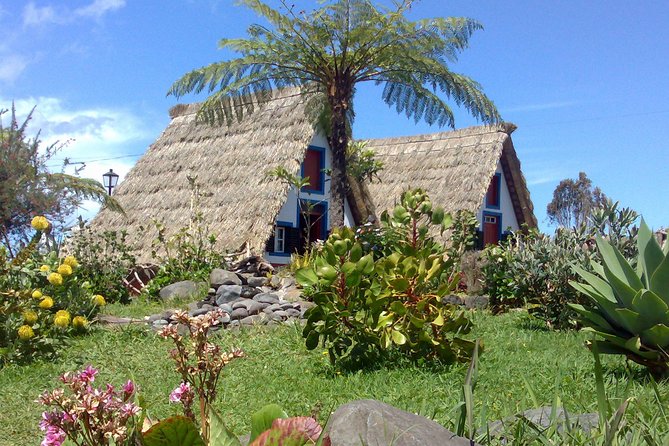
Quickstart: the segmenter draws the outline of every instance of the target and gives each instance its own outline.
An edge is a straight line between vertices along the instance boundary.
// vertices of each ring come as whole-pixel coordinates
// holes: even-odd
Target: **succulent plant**
[[[571,306],[579,315],[586,330],[592,331],[601,339],[592,341],[600,353],[623,354],[633,361],[646,366],[654,376],[666,376],[669,372],[669,242],[662,249],[646,224],[642,219],[637,240],[638,251],[637,266],[635,270],[617,249],[599,236],[596,242],[603,263],[593,262],[594,274],[577,267],[573,267],[576,273],[583,279],[584,283],[570,282],[573,287],[588,297],[592,304],[587,306],[572,304]]]

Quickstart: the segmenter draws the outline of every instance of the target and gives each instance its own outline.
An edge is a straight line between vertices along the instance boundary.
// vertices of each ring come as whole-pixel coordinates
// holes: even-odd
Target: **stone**
[[[187,305],[187,307],[189,312],[192,311],[194,311],[200,308],[201,307],[201,303],[199,302],[192,302]]]
[[[442,303],[446,304],[450,304],[459,306],[463,305],[463,300],[460,296],[452,294],[453,295],[444,296],[442,300]]]
[[[277,289],[281,286],[282,278],[276,275],[273,275],[270,280],[269,283],[270,287]]]
[[[224,313],[219,319],[220,323],[223,324],[228,324],[231,322],[231,318],[230,314],[226,313]]]
[[[373,400],[357,400],[339,407],[329,419],[326,429],[330,437],[332,446],[358,446],[362,444],[373,446],[381,445],[406,446],[473,446],[477,444],[472,441],[457,436],[434,421],[421,416],[406,412],[381,402]]]
[[[276,304],[271,304],[263,310],[267,315],[276,311],[280,311],[281,309],[281,305],[278,303],[274,303]]]
[[[287,309],[286,308],[285,313],[290,317],[300,317],[301,315],[301,311],[297,309],[291,308]]]
[[[242,285],[222,285],[217,289],[216,302],[219,306],[225,303],[229,303],[241,297]]]
[[[153,323],[154,321],[164,319],[164,317],[162,313],[158,314],[154,314],[146,317],[145,320],[149,323]]]
[[[247,304],[245,303],[250,299],[241,299],[231,303],[231,305],[233,310],[240,308],[247,308]]]
[[[177,282],[160,289],[159,295],[162,300],[182,299],[202,297],[206,288],[206,284],[188,280],[186,281]]]
[[[207,314],[210,310],[206,308],[197,308],[197,309],[189,311],[189,316],[194,317],[196,317],[202,315]]]
[[[255,295],[253,298],[254,301],[270,304],[275,304],[279,303],[279,298],[276,294],[270,293],[262,293]]]
[[[98,315],[97,318],[98,322],[102,324],[117,325],[126,325],[131,323],[140,322],[144,322],[144,320],[123,317],[119,317],[111,315],[106,315]]]
[[[214,288],[209,288],[207,293],[209,294],[207,295],[215,295],[216,293],[216,289]]]
[[[250,325],[254,325],[265,324],[268,320],[267,316],[263,314],[257,314],[255,315],[251,315],[247,317],[240,320],[240,324],[243,325],[249,326]]]
[[[216,268],[211,271],[210,276],[210,283],[213,288],[218,288],[222,285],[242,285],[242,281],[236,273],[218,268]]]
[[[296,288],[291,288],[293,289],[287,289],[282,295],[283,300],[289,302],[296,302],[302,300],[302,291]]]
[[[220,309],[227,313],[232,313],[233,310],[232,305],[233,304],[226,303],[219,306]]]
[[[500,438],[506,430],[514,425],[521,419],[525,419],[538,427],[539,429],[544,430],[551,426],[551,418],[552,406],[544,406],[537,409],[533,409],[527,410],[518,415],[502,420],[495,421],[488,424],[487,429],[491,438]],[[597,413],[575,414],[565,414],[564,408],[557,408],[556,415],[557,431],[561,433],[565,430],[567,417],[571,424],[571,428],[578,428],[587,434],[594,428],[599,427],[599,416]],[[486,432],[486,428],[482,428],[480,432]]]
[[[154,321],[153,321],[152,325],[155,327],[163,327],[168,325],[169,323],[169,321],[163,319],[159,319]]]
[[[489,305],[489,297],[484,295],[482,296],[468,296],[464,298],[464,304],[467,309],[486,309]]]
[[[299,309],[299,304],[294,303],[290,302],[285,302],[287,303],[282,303],[280,304],[282,310],[295,309]]]
[[[242,319],[248,316],[249,315],[247,309],[242,307],[243,308],[238,308],[233,310],[230,314],[231,319],[234,320]]]
[[[289,317],[287,312],[282,310],[279,310],[274,312],[271,314],[273,320],[284,320],[288,318]]]
[[[280,283],[280,287],[285,289],[288,288],[294,287],[296,283],[294,278],[291,276],[282,278]]]
[[[243,285],[241,291],[240,296],[244,298],[251,298],[260,293],[262,292],[257,288],[246,285]]]
[[[247,278],[247,281],[248,285],[254,287],[259,288],[266,285],[268,282],[268,278],[266,277],[258,277],[252,276]]]

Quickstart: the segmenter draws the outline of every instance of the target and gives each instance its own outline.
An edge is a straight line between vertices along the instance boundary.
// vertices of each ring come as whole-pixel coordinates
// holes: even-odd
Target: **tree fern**
[[[167,93],[179,97],[189,93],[209,93],[198,114],[198,119],[212,123],[229,124],[244,117],[271,101],[273,90],[289,87],[298,87],[306,102],[309,119],[326,132],[333,154],[330,218],[333,226],[343,226],[343,206],[345,194],[346,149],[350,136],[355,88],[359,82],[372,82],[382,85],[382,100],[409,118],[433,125],[455,127],[453,112],[446,101],[451,101],[467,110],[483,123],[498,122],[500,117],[494,105],[474,80],[450,70],[449,64],[457,61],[459,54],[468,47],[471,35],[482,28],[481,24],[468,18],[450,17],[411,21],[405,15],[412,5],[412,0],[404,0],[391,9],[378,6],[368,0],[334,0],[315,11],[298,13],[283,0],[281,10],[274,9],[260,0],[241,0],[244,4],[269,22],[269,26],[255,24],[248,27],[247,38],[222,39],[218,46],[240,54],[238,58],[213,64],[191,71],[173,84]]]

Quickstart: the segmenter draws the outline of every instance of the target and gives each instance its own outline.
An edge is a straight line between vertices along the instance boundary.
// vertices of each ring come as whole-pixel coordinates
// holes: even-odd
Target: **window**
[[[485,201],[486,207],[500,209],[500,200],[501,178],[501,174],[497,173],[492,177],[486,196]]]
[[[487,215],[485,217],[485,223],[495,224],[497,223],[497,219],[495,216],[491,216]]]
[[[276,226],[274,236],[274,252],[281,253],[285,252],[285,227]]]
[[[309,184],[303,188],[303,190],[324,193],[324,175],[323,170],[325,166],[324,161],[325,150],[318,148],[309,148],[306,153],[304,161],[302,165],[302,177],[304,178],[309,177]]]

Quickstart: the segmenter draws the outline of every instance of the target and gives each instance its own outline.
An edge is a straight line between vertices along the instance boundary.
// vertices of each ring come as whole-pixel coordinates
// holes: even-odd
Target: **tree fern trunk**
[[[331,90],[328,98],[332,110],[331,121],[331,134],[329,140],[332,156],[332,162],[330,196],[330,205],[329,214],[331,228],[344,227],[344,206],[347,189],[346,170],[346,151],[349,141],[346,116],[349,107],[350,93],[351,89],[344,85],[339,85]]]

